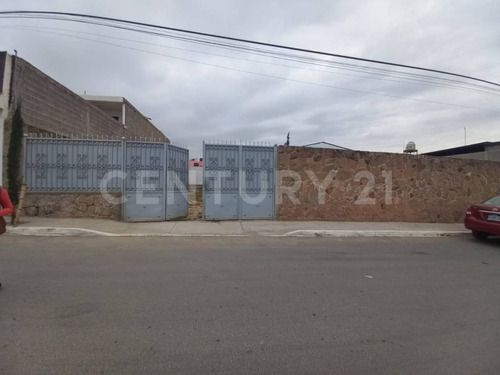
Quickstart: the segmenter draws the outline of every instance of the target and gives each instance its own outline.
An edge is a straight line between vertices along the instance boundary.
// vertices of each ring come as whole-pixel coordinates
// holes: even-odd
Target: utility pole
[[[464,127],[464,144],[467,145],[467,140],[466,127]]]

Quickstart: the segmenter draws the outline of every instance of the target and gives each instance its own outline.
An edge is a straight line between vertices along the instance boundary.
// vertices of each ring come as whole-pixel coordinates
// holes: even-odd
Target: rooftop
[[[122,103],[126,101],[124,97],[118,96],[107,96],[87,95],[81,95],[82,98],[89,101],[103,102]]]
[[[474,144],[461,146],[447,149],[434,151],[426,153],[423,155],[438,156],[445,156],[460,155],[465,154],[482,152],[486,151],[486,148],[493,146],[500,146],[500,142],[483,142]]]
[[[318,142],[304,145],[303,147],[304,147],[325,148],[330,149],[351,150],[350,149],[345,147],[339,146],[328,142],[322,141],[320,142]]]

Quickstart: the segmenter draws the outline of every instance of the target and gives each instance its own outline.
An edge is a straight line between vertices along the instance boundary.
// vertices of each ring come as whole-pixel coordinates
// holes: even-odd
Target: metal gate
[[[166,150],[167,169],[166,182],[166,219],[169,220],[187,216],[188,214],[188,193],[189,183],[188,179],[189,171],[189,154],[187,149],[168,144]]]
[[[25,137],[24,176],[28,191],[34,192],[97,193],[121,193],[121,202],[113,200],[113,204],[122,204],[122,216],[125,221],[133,221],[170,220],[188,215],[188,150],[167,143],[127,141],[119,140]]]
[[[142,142],[125,142],[125,188],[124,216],[126,221],[170,220],[188,215],[188,150],[170,144]]]
[[[273,219],[275,215],[275,184],[276,158],[277,150],[276,146],[237,145],[227,144],[204,144],[203,149],[204,158],[203,169],[203,218],[210,220],[261,219]]]

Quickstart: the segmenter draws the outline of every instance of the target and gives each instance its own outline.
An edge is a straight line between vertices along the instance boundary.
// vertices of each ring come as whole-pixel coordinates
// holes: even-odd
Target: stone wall
[[[278,218],[282,220],[383,221],[424,222],[459,222],[463,220],[465,210],[469,204],[483,201],[499,193],[500,183],[500,163],[496,162],[386,153],[378,153],[285,146],[278,147],[279,177]],[[318,188],[322,183],[325,188]]]
[[[108,202],[98,193],[27,193],[24,204],[23,213],[24,216],[37,216],[67,218],[98,218],[120,220],[121,216],[121,206],[112,204]],[[119,197],[121,194],[110,194],[115,197]]]

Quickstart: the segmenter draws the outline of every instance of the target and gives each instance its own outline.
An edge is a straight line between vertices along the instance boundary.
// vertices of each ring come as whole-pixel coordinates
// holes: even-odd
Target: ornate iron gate
[[[25,137],[24,178],[29,192],[55,192],[122,193],[122,218],[127,221],[170,220],[188,215],[188,150],[167,143],[112,140]]]
[[[124,206],[124,217],[126,221],[136,221],[163,220],[166,216],[165,205],[165,163],[166,159],[165,155],[166,145],[162,143],[132,142],[125,142],[125,182],[124,191],[125,195]]]
[[[203,218],[210,220],[261,219],[273,219],[275,215],[275,178],[277,150],[275,146],[238,145],[226,144],[203,144],[204,161],[203,169]]]
[[[166,181],[166,219],[170,220],[188,215],[188,179],[189,171],[188,167],[189,161],[189,156],[188,151],[189,150],[168,144],[166,150],[166,168],[167,172]]]

